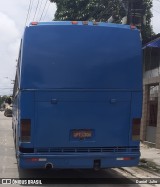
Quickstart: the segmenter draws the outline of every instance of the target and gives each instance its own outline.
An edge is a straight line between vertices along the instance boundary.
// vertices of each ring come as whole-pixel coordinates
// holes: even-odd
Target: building
[[[141,123],[141,140],[144,141],[148,142],[157,148],[160,148],[160,34],[159,34],[155,36],[155,38],[148,43],[144,45],[143,50],[143,109]]]

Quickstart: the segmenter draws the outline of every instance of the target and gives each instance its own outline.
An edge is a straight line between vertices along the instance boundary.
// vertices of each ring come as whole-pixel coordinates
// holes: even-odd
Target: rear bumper
[[[98,161],[99,165],[99,168],[105,168],[120,167],[124,167],[137,166],[139,162],[140,153],[125,153],[121,154],[117,153],[112,154],[114,153],[108,154],[110,153],[104,154],[89,153],[83,154],[45,154],[25,153],[20,153],[19,151],[18,158],[18,163],[20,168],[28,169],[35,168],[45,168],[48,163],[53,165],[53,169],[76,169],[80,168],[85,169],[89,169],[94,168],[96,162]]]

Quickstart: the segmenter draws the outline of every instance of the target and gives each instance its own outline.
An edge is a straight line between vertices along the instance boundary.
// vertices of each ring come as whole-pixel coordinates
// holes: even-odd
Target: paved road
[[[64,183],[70,183],[77,182],[76,186],[91,186],[91,185],[96,187],[103,186],[109,186],[111,185],[105,183],[105,179],[112,178],[113,183],[116,180],[113,178],[120,178],[119,181],[123,179],[127,180],[127,178],[133,177],[133,176],[126,172],[122,170],[118,169],[109,169],[101,171],[85,170],[57,170],[59,171],[51,170],[19,170],[17,167],[17,162],[15,157],[15,153],[13,140],[11,124],[11,118],[3,116],[3,112],[0,112],[0,178],[40,178],[44,177],[48,178],[52,178],[56,179],[56,182],[62,183],[60,184],[54,184],[57,186],[75,186],[75,184],[61,184]],[[94,179],[92,181],[88,181],[89,184],[84,184],[87,183],[88,178]],[[125,186],[133,186],[132,184],[126,184]],[[64,180],[62,180],[62,178],[66,178],[67,182]],[[95,184],[96,180],[98,184]],[[82,184],[77,184],[79,183],[84,183]],[[124,184],[119,185],[124,186]],[[17,185],[12,185],[15,186],[19,186]],[[58,180],[57,182],[57,178],[59,178]],[[137,184],[134,186],[138,186]],[[118,185],[114,185],[112,186],[116,186]],[[7,185],[2,185],[5,186]]]

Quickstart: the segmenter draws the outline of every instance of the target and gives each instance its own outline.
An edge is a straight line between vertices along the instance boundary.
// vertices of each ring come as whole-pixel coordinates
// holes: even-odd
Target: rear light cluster
[[[31,22],[30,25],[35,26],[39,24],[38,22]],[[90,23],[87,21],[82,21],[83,26],[84,25],[88,25]],[[76,21],[72,21],[70,22],[74,25],[76,25],[80,22]],[[98,25],[98,22],[94,21],[93,22],[92,21],[93,25]],[[131,28],[133,29],[132,26]]]
[[[38,22],[31,22],[30,25],[36,26],[37,24],[38,26]],[[88,25],[89,22],[87,21],[82,21],[83,26],[84,25]],[[71,22],[73,25],[77,25],[78,23],[78,21],[72,21]],[[131,29],[136,29],[136,26],[132,24],[130,26]],[[93,25],[98,25],[98,22],[94,21],[93,22],[92,21]]]
[[[82,21],[83,26],[84,25],[88,25],[90,23],[87,21]],[[73,25],[77,25],[78,23],[78,21],[73,21],[71,22]],[[94,21],[93,22],[92,21],[93,25],[98,25],[98,22]]]
[[[115,159],[118,160],[127,160],[125,161],[129,160],[133,160],[135,158],[131,157],[119,157]]]
[[[47,161],[47,158],[28,158],[27,161],[34,162],[39,162],[37,161],[43,162]]]
[[[30,142],[31,140],[31,120],[29,119],[21,119],[20,134],[21,143],[22,142]]]
[[[134,118],[132,121],[132,140],[140,140],[140,129],[141,119],[139,118]]]

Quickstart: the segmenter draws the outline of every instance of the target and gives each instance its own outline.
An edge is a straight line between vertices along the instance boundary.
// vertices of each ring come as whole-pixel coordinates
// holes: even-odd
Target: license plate
[[[75,138],[78,139],[76,138],[80,139],[91,138],[93,134],[92,135],[92,130],[73,130],[72,133],[73,138]]]

